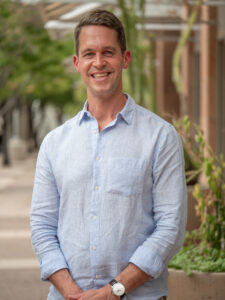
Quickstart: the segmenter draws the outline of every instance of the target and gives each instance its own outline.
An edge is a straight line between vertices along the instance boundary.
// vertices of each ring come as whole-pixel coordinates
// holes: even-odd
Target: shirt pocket
[[[143,189],[144,169],[144,161],[140,159],[135,158],[119,157],[109,158],[107,174],[106,191],[110,193],[118,194],[126,196],[141,194]]]

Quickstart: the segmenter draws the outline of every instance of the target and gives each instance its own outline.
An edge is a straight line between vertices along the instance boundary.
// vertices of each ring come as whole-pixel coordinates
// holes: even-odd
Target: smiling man
[[[87,99],[82,110],[73,118],[51,132],[45,137],[39,152],[37,163],[31,211],[31,226],[33,247],[40,261],[42,279],[52,282],[47,300],[83,300],[87,299],[100,300],[114,300],[118,299],[135,300],[151,300],[166,299],[168,292],[167,282],[168,276],[167,266],[170,259],[179,249],[183,242],[186,219],[186,191],[182,148],[178,135],[172,126],[151,112],[137,105],[131,97],[122,90],[122,70],[127,68],[131,59],[131,54],[126,48],[125,34],[122,24],[112,13],[102,10],[95,10],[83,17],[75,30],[76,52],[74,59],[75,68],[80,74],[86,86],[87,92]]]

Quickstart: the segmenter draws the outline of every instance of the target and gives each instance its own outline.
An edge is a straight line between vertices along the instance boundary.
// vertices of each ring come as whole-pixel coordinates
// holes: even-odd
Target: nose
[[[105,62],[106,63],[102,54],[98,53],[100,54],[96,54],[95,59],[93,63],[94,66],[99,69],[105,66]]]

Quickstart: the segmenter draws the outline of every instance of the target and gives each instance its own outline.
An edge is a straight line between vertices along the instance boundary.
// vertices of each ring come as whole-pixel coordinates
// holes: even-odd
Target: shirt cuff
[[[48,253],[44,255],[40,261],[41,277],[42,280],[47,281],[49,277],[50,276],[57,271],[64,268],[68,269],[68,266],[64,257],[61,252],[57,251],[49,253]]]
[[[155,279],[159,277],[164,270],[165,266],[161,258],[153,248],[150,249],[142,245],[143,246],[138,247],[134,254],[132,256],[129,261],[130,262],[134,264],[142,270],[149,275],[150,275]]]

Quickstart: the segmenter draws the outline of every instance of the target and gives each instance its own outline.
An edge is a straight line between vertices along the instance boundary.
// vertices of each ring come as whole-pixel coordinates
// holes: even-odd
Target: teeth
[[[108,73],[103,73],[99,74],[96,74],[92,75],[96,78],[99,78],[104,77],[108,75]]]

